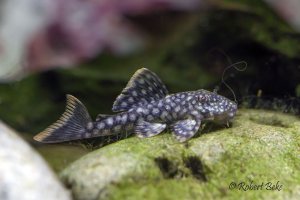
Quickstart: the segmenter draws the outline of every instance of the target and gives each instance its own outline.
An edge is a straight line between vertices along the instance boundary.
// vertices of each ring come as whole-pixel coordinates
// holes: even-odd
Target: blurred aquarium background
[[[242,0],[238,1],[232,0],[121,0],[107,0],[85,1],[79,0],[5,0],[0,2],[0,119],[16,130],[43,154],[58,172],[64,165],[90,150],[89,145],[93,146],[93,141],[74,143],[77,145],[43,145],[35,143],[32,137],[58,119],[65,107],[65,94],[73,94],[85,104],[94,119],[98,113],[111,113],[112,104],[134,72],[144,66],[155,72],[167,86],[171,93],[201,89],[214,90],[230,99],[234,98],[232,93],[222,82],[222,77],[235,93],[240,107],[264,108],[299,115],[300,93],[300,1],[294,0]],[[241,71],[232,68],[224,71],[228,66],[241,61],[247,62],[247,70]],[[246,67],[240,64],[239,68]]]

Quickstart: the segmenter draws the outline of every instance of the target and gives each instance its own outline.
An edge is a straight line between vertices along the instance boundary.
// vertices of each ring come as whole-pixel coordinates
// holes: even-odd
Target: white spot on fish
[[[106,120],[108,125],[112,125],[113,123],[113,119],[111,118],[109,118]]]
[[[149,110],[148,109],[144,109],[143,112],[145,115],[149,114]]]
[[[105,124],[103,122],[99,122],[101,123],[97,124],[97,128],[99,129],[103,129],[105,126]]]
[[[89,130],[93,129],[93,123],[91,122],[90,121],[87,125],[87,129]]]
[[[170,105],[165,105],[165,109],[168,110],[172,109],[171,108]]]
[[[129,116],[130,120],[134,121],[136,118],[135,114],[130,114]]]
[[[127,119],[127,114],[123,114],[125,115],[122,115],[122,122],[125,123],[126,123]]]
[[[135,100],[131,97],[129,97],[128,101],[131,103],[135,102],[133,101]]]
[[[136,111],[139,113],[143,113],[144,109],[140,107],[139,108],[138,107]]]
[[[184,107],[181,112],[181,114],[185,114],[187,111],[186,107],[185,109]]]
[[[189,124],[190,129],[191,129],[193,128],[191,127],[196,125],[196,121],[194,120],[190,120],[188,124]]]
[[[147,93],[146,90],[142,89],[141,92],[145,95]]]
[[[162,101],[159,101],[158,106],[159,107],[161,108],[163,105]]]
[[[194,110],[190,113],[197,116],[199,113],[196,111]]]
[[[140,79],[137,81],[141,84],[144,84],[145,83],[144,79]]]
[[[158,108],[154,108],[152,111],[152,112],[154,115],[159,113],[159,109]]]
[[[117,117],[116,115],[116,120],[117,122],[121,121],[121,116],[119,114]]]
[[[147,118],[147,120],[151,121],[155,118],[151,115],[148,115]]]
[[[121,105],[122,107],[126,107],[127,105],[127,103],[126,102],[122,102]]]
[[[136,97],[137,96],[137,92],[136,91],[132,91],[132,95]]]
[[[175,112],[179,112],[180,108],[180,106],[178,106],[175,108]]]

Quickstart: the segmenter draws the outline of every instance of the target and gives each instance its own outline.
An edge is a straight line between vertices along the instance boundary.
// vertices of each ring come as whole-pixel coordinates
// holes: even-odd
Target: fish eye
[[[209,101],[209,97],[206,95],[201,95],[197,96],[197,98],[199,102],[204,102]]]

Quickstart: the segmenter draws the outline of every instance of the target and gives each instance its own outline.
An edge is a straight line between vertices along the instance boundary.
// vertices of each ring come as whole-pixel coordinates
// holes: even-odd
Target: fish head
[[[219,123],[227,123],[231,121],[234,117],[237,111],[237,103],[223,96],[219,95],[214,92],[212,92],[204,90],[199,90],[195,93],[195,97],[197,100],[196,108],[201,114],[204,118],[204,120],[212,120]]]

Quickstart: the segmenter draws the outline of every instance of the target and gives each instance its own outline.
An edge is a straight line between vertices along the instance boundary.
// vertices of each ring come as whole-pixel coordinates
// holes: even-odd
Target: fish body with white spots
[[[35,140],[46,143],[55,143],[80,139],[119,134],[124,132],[131,133],[135,133],[139,137],[149,137],[154,136],[162,132],[168,127],[178,141],[183,142],[189,139],[195,135],[199,129],[202,121],[211,120],[227,123],[232,120],[236,113],[237,107],[236,103],[216,93],[201,89],[196,91],[183,92],[169,95],[165,86],[156,74],[145,68],[142,68],[135,73],[114,103],[112,110],[119,113],[112,115],[99,114],[94,122],[93,122],[84,105],[77,99],[71,95],[67,95],[67,103],[66,110],[58,121],[34,137]]]

